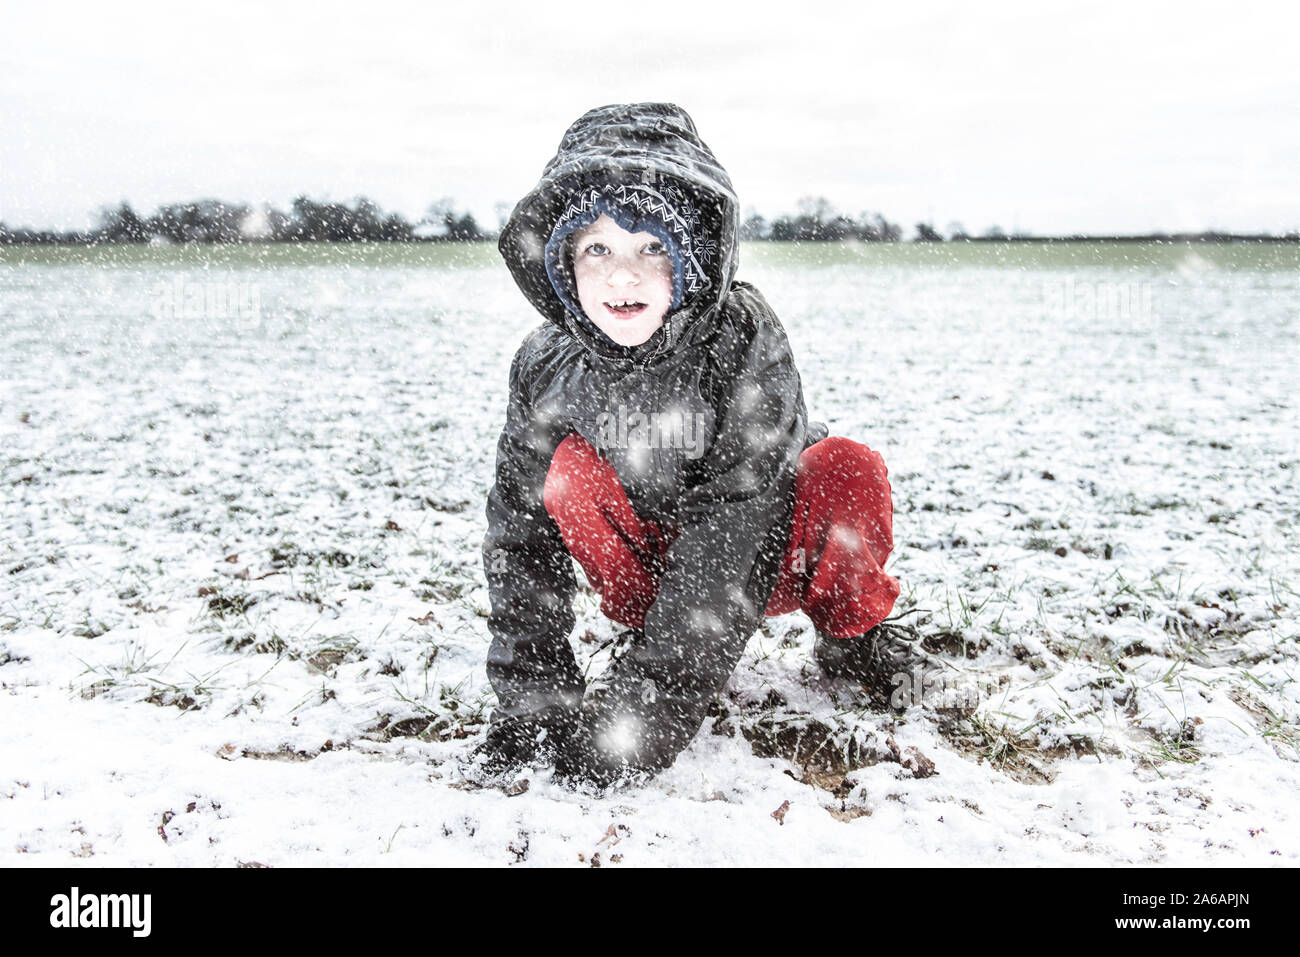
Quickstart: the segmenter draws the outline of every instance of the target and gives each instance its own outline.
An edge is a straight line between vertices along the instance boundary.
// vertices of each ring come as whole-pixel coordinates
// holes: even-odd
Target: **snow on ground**
[[[743,275],[762,288],[791,332],[812,416],[884,453],[896,495],[894,573],[930,645],[983,683],[981,711],[963,726],[941,727],[916,708],[898,719],[872,711],[810,663],[811,627],[800,614],[767,621],[693,746],[659,779],[603,799],[563,791],[538,772],[521,795],[458,788],[452,760],[472,746],[493,703],[482,665],[488,638],[479,546],[509,358],[534,320],[488,247],[468,250],[275,252],[269,265],[245,250],[208,260],[169,250],[104,252],[70,264],[8,252],[0,263],[0,533],[0,854],[7,865],[464,864],[1293,864],[1300,860],[1300,729],[1296,374],[1300,267],[1293,250],[1267,265],[1202,249],[1039,255],[998,249],[953,263],[911,250],[748,250]],[[598,673],[616,633],[584,590],[574,644]],[[211,297],[181,309],[187,283]],[[211,294],[233,282],[224,308]]]

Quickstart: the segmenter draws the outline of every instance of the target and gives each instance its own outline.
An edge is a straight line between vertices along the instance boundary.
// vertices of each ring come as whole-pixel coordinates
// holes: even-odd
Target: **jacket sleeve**
[[[510,370],[508,416],[497,446],[495,481],[487,500],[487,530],[483,544],[483,558],[491,608],[488,624],[492,637],[487,658],[487,674],[499,702],[493,721],[526,716],[555,704],[577,710],[585,684],[567,639],[576,622],[572,607],[576,586],[571,560],[557,528],[544,506],[543,491],[552,455],[563,436],[547,417],[538,414],[529,401],[525,370],[531,336],[515,356]]]
[[[679,535],[670,546],[657,597],[646,616],[644,634],[612,667],[607,692],[589,716],[596,756],[607,764],[625,763],[637,769],[656,770],[669,766],[702,725],[713,698],[729,678],[748,641],[761,622],[785,552],[793,507],[795,474],[807,424],[801,384],[783,328],[757,290],[739,283],[728,306],[741,309],[747,318],[737,325],[745,332],[733,348],[719,350],[717,417],[713,443],[698,464],[678,510]]]

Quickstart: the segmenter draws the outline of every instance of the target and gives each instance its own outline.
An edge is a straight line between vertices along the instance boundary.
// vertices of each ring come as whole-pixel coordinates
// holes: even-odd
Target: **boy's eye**
[[[661,242],[654,241],[647,244],[644,249],[645,252],[651,255],[660,255],[667,251]]]
[[[604,255],[609,251],[603,243],[596,242],[588,245],[587,250],[590,253],[594,255]]]

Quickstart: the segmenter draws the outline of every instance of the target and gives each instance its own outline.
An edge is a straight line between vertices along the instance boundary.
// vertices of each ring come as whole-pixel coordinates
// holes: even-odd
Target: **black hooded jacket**
[[[782,325],[757,289],[733,278],[737,267],[739,209],[728,175],[699,137],[688,114],[670,103],[612,105],[591,110],[570,127],[536,187],[515,206],[498,246],[516,282],[546,321],[526,338],[511,363],[507,423],[498,443],[495,483],[489,495],[483,552],[491,603],[488,675],[500,702],[493,721],[523,718],[549,707],[579,708],[585,685],[568,640],[575,622],[573,562],[543,504],[543,488],[554,449],[572,431],[584,436],[612,463],[638,515],[681,529],[669,548],[656,599],[646,615],[644,633],[604,676],[609,687],[592,714],[594,744],[632,766],[652,770],[668,766],[693,737],[757,627],[776,583],[790,528],[797,456],[825,433],[824,425],[807,422],[801,384]],[[576,177],[594,174],[613,182],[672,183],[690,191],[717,243],[705,290],[682,303],[646,343],[628,350],[599,340],[561,304],[545,272],[544,248]],[[684,415],[698,433],[638,443],[610,424],[638,413]]]

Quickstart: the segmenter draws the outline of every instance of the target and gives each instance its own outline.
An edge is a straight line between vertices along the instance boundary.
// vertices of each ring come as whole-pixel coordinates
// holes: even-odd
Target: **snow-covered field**
[[[917,708],[897,719],[865,709],[846,686],[828,686],[810,660],[811,625],[799,614],[767,621],[702,732],[667,774],[603,800],[560,790],[540,771],[520,795],[458,788],[452,762],[475,742],[493,702],[482,665],[488,638],[479,545],[510,356],[535,321],[489,246],[474,248],[259,250],[0,253],[0,856],[5,865],[586,864],[1290,864],[1300,863],[1300,529],[1300,425],[1300,252],[1287,248],[753,248],[741,268],[782,315],[797,353],[812,416],[884,453],[895,490],[897,548],[890,567],[934,648],[981,680],[986,692],[974,721],[942,729]],[[574,645],[600,669],[615,631],[584,591]]]

